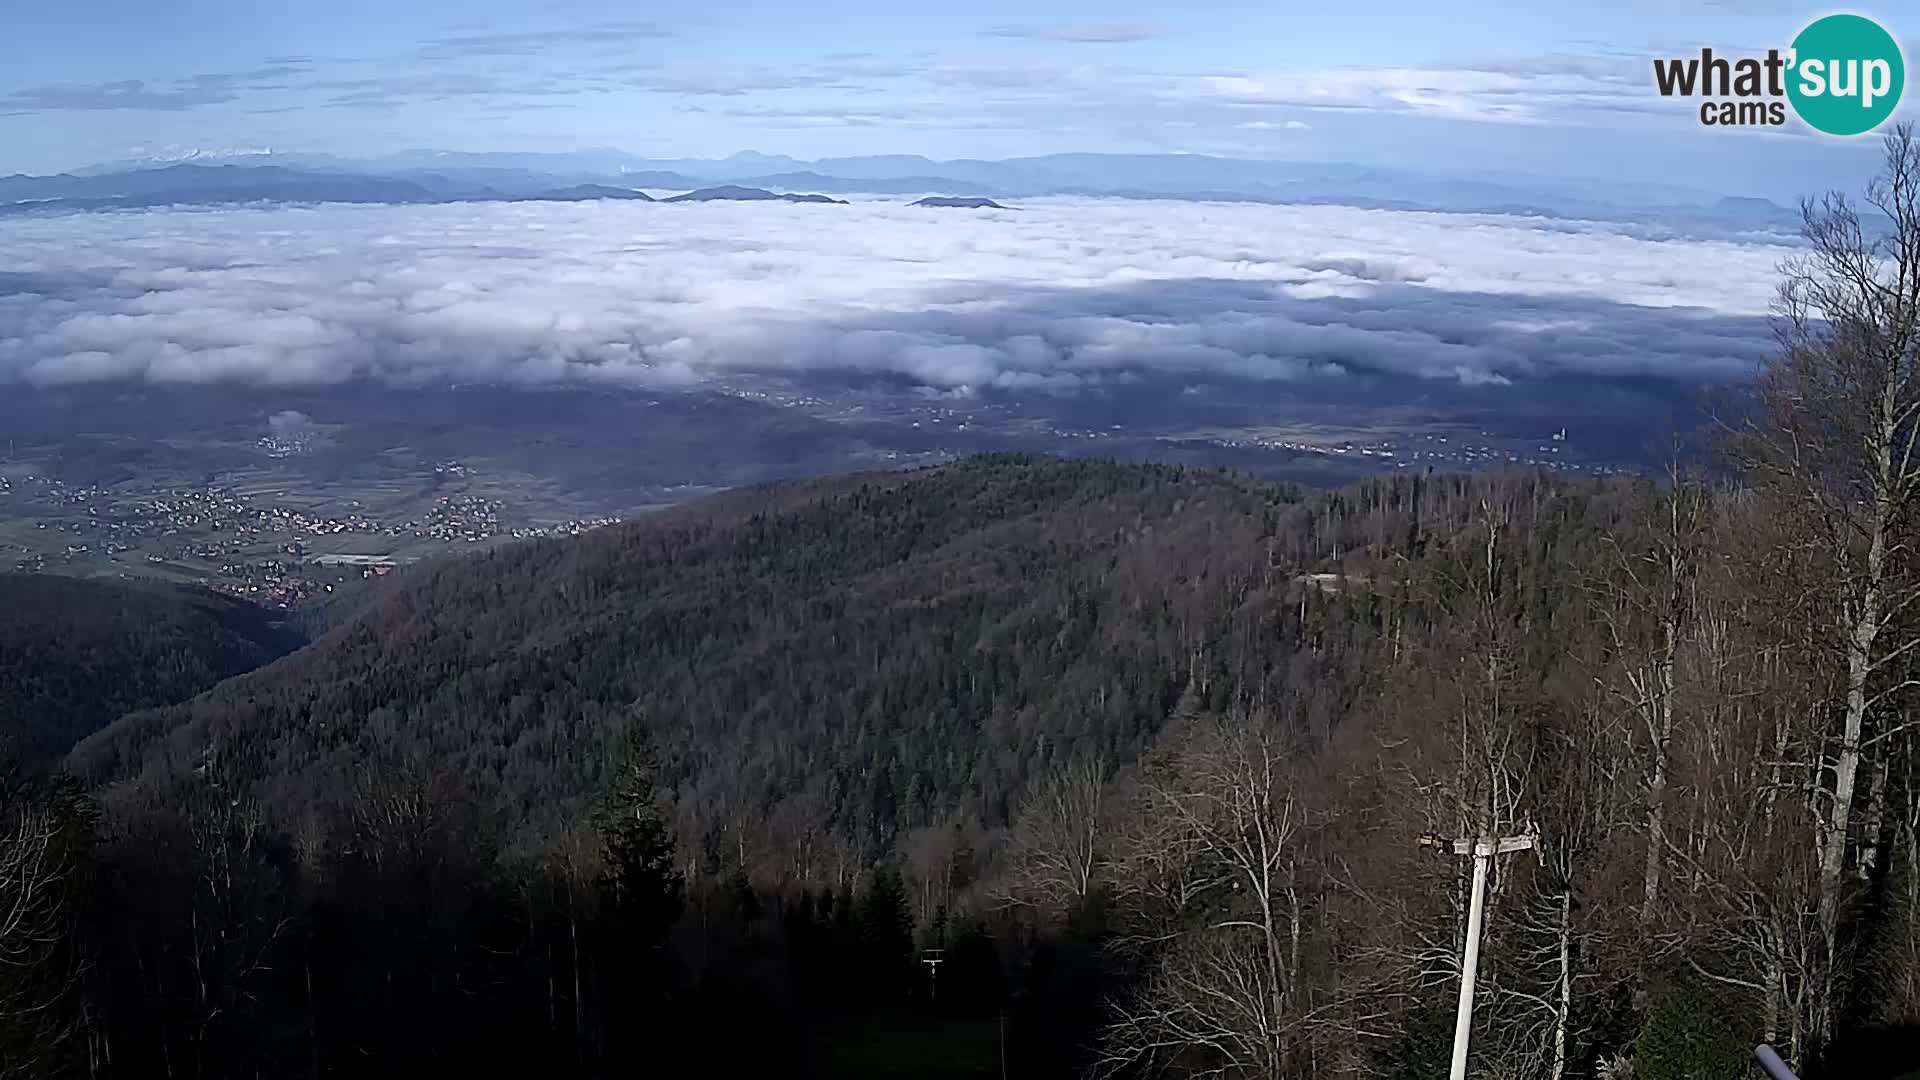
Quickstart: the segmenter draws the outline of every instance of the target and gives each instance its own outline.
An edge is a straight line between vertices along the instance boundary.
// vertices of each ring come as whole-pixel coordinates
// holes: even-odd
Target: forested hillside
[[[348,799],[358,766],[376,758],[435,760],[518,825],[552,828],[603,783],[611,746],[635,716],[675,770],[684,835],[700,838],[704,858],[738,863],[743,846],[805,878],[835,864],[844,872],[890,852],[903,831],[951,819],[996,828],[1023,784],[1079,754],[1128,761],[1147,747],[1183,694],[1208,709],[1295,697],[1323,732],[1350,707],[1379,636],[1369,593],[1303,599],[1299,574],[1405,555],[1424,527],[1455,528],[1477,507],[1477,483],[1460,477],[1399,478],[1317,498],[1212,472],[991,457],[924,472],[803,485],[561,542],[526,544],[427,568],[309,650],[185,705],[132,717],[83,745],[74,758],[92,777],[185,775],[209,762],[279,812]]]
[[[127,711],[183,701],[226,677],[255,668],[295,648],[301,639],[263,609],[228,596],[153,583],[131,583],[41,575],[0,574],[0,736],[14,741],[21,752],[36,760],[60,757],[75,743]]]
[[[1039,1072],[1149,1072],[1228,1054],[1243,1075],[1425,1075],[1444,1064],[1465,863],[1423,851],[1420,835],[1534,832],[1546,855],[1495,872],[1480,1055],[1513,1075],[1590,1075],[1617,1056],[1656,1076],[1743,1075],[1747,1044],[1767,1036],[1801,1056],[1845,1030],[1857,1072],[1915,1015],[1908,770],[1906,729],[1890,725],[1857,800],[1875,826],[1853,832],[1841,943],[1879,963],[1822,990],[1814,925],[1782,918],[1818,900],[1819,773],[1823,655],[1817,632],[1837,603],[1767,495],[1686,480],[1564,482],[1537,475],[1403,475],[1318,494],[1189,469],[989,457],[938,469],[780,486],[572,540],[533,543],[422,568],[312,647],[183,705],[131,716],[75,751],[127,829],[121,865],[145,897],[171,895],[155,856],[259,860],[247,892],[223,899],[243,941],[290,920],[307,934],[284,947],[321,981],[293,998],[308,1003],[383,974],[399,931],[424,1015],[385,1051],[415,1062],[473,1015],[435,995],[438,980],[489,980],[507,997],[486,1007],[576,1010],[548,1033],[601,1062],[620,983],[599,958],[555,959],[552,934],[622,934],[607,800],[648,808],[650,886],[693,905],[680,920],[645,919],[678,970],[681,1026],[749,1008],[765,1023],[908,1030],[904,1062],[951,1055],[956,1035],[869,1010],[931,1003],[911,961],[914,947],[956,948],[945,1009],[1014,1008],[1016,1053]],[[165,1000],[164,964],[135,959],[169,930],[123,957]],[[439,905],[389,924],[423,886]],[[526,981],[532,970],[583,981],[572,991]],[[337,999],[359,1029],[384,1023]]]
[[[911,946],[950,947],[948,1009],[1015,1008],[1015,1054],[1044,1075],[1091,1066],[1104,1005],[1144,975],[1146,955],[1113,947],[1090,911],[1106,869],[1084,861],[1077,888],[1034,884],[1052,866],[1050,805],[1117,814],[1124,802],[1075,802],[1065,784],[1129,785],[1135,762],[1156,768],[1208,718],[1260,716],[1284,723],[1298,755],[1330,755],[1383,707],[1387,674],[1436,632],[1430,593],[1452,588],[1434,574],[1498,507],[1516,617],[1543,627],[1581,622],[1589,599],[1567,566],[1593,567],[1600,538],[1628,527],[1650,495],[1646,484],[1409,474],[1326,494],[1175,468],[995,456],[930,470],[827,480],[748,492],[576,539],[525,544],[417,569],[310,648],[180,706],[132,715],[78,748],[75,765],[109,789],[121,888],[133,890],[113,924],[141,937],[102,970],[141,971],[143,997],[180,1000],[155,952],[196,955],[155,912],[154,897],[178,896],[172,921],[225,910],[238,940],[274,936],[282,918],[306,928],[280,962],[318,968],[316,995],[339,994],[390,964],[391,903],[414,903],[418,879],[447,907],[402,921],[427,938],[415,996],[437,1002],[400,1044],[421,1048],[473,1015],[433,997],[434,979],[484,979],[551,1010],[556,991],[525,986],[527,949],[583,919],[596,935],[613,899],[599,896],[607,802],[632,782],[658,794],[660,841],[700,917],[674,947],[701,1024],[740,994],[773,1025],[824,1007],[826,1019],[926,1001]],[[205,858],[259,860],[238,896],[208,896],[173,875]],[[906,1038],[905,1072],[951,1052],[950,1033]],[[1555,670],[1553,634],[1534,635],[1522,650],[1535,671]],[[559,993],[564,1006],[596,1013],[616,991]],[[387,849],[409,872],[394,880],[360,862]],[[584,958],[559,967],[598,986],[612,971]]]

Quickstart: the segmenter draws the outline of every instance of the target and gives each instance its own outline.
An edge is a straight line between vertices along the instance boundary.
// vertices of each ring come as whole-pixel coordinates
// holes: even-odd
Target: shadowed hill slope
[[[220,680],[257,667],[297,647],[301,639],[270,612],[240,600],[208,592],[149,583],[134,584],[46,575],[0,574],[0,735],[14,742],[28,759],[43,760],[63,755],[76,742],[128,711],[183,701]]]

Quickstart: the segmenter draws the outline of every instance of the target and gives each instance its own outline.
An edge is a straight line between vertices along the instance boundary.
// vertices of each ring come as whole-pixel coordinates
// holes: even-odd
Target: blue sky
[[[646,6],[597,0],[509,3],[498,0],[90,0],[9,11],[0,45],[0,172],[46,172],[127,157],[246,147],[359,156],[409,149],[550,150],[614,147],[650,157],[712,157],[747,149],[806,158],[875,153],[994,158],[1063,151],[1184,152],[1413,166],[1446,173],[1555,175],[1646,181],[1780,197],[1827,185],[1855,186],[1871,164],[1871,148],[1799,132],[1705,131],[1688,104],[1662,101],[1650,89],[1649,58],[1699,49],[1764,51],[1828,9],[1761,0],[1571,3],[1503,0],[1351,3],[1215,0],[1200,5],[1111,0],[1038,0],[937,5],[777,0]],[[1859,6],[1900,36],[1920,32],[1920,2]]]

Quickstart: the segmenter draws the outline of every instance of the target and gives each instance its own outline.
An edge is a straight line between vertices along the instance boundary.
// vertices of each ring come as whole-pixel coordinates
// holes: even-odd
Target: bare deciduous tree
[[[1082,756],[1034,781],[1013,815],[1004,858],[1006,871],[997,890],[1002,903],[1032,907],[1054,915],[1084,906],[1099,889],[1110,883],[1113,851],[1114,781],[1104,760]]]
[[[1920,483],[1920,146],[1910,125],[1900,125],[1886,138],[1883,171],[1866,189],[1867,215],[1839,192],[1803,204],[1804,251],[1786,262],[1778,301],[1783,355],[1761,376],[1759,416],[1741,443],[1749,478],[1798,529],[1794,542],[1816,545],[1828,562],[1830,652],[1843,675],[1836,699],[1827,706],[1832,728],[1818,751],[1820,811],[1815,818],[1819,873],[1817,912],[1820,940],[1812,988],[1811,1040],[1815,1053],[1831,1037],[1840,1008],[1846,962],[1843,929],[1852,895],[1847,872],[1851,855],[1865,865],[1878,858],[1876,837],[1858,846],[1856,813],[1864,793],[1872,803],[1883,797],[1877,750],[1905,724],[1890,707],[1918,683],[1899,666],[1920,639],[1911,631],[1912,606],[1920,597],[1911,537]]]
[[[1111,1068],[1180,1060],[1196,1075],[1281,1077],[1295,1071],[1312,1009],[1301,992],[1301,959],[1308,900],[1304,886],[1304,811],[1298,796],[1300,756],[1284,725],[1267,716],[1198,717],[1166,760],[1146,770],[1141,780],[1135,820],[1158,823],[1149,842],[1182,861],[1186,909],[1170,913],[1174,929],[1140,995],[1119,1007],[1105,1044],[1104,1063]]]
[[[46,1075],[55,1067],[53,1057],[71,1030],[70,1017],[61,1007],[78,974],[68,953],[75,854],[73,813],[56,792],[36,791],[0,776],[0,846],[0,1078]]]
[[[944,914],[951,912],[954,899],[954,887],[963,843],[958,829],[951,825],[936,825],[914,829],[901,840],[904,869],[909,880],[916,886],[918,905],[917,918],[922,926],[935,926]]]
[[[1704,560],[1711,505],[1706,489],[1672,467],[1665,486],[1652,490],[1636,520],[1650,526],[1632,538],[1609,534],[1604,540],[1613,560],[1599,586],[1601,601],[1596,607],[1615,658],[1601,680],[1634,720],[1644,749],[1644,822],[1646,831],[1641,920],[1650,925],[1656,916],[1667,856],[1666,813],[1682,656],[1695,605],[1694,584]]]

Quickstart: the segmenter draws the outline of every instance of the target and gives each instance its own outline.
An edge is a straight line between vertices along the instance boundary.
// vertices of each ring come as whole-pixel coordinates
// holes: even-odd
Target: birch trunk
[[[1558,996],[1554,1032],[1551,1080],[1563,1080],[1566,1072],[1572,999],[1571,940],[1572,936],[1571,915],[1572,891],[1570,887],[1562,891],[1559,912],[1558,935],[1558,963],[1559,967]]]

